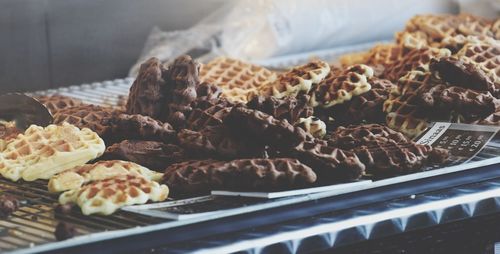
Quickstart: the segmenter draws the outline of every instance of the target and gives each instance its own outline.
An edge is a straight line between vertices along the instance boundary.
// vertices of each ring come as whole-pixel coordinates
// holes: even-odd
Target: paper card
[[[316,193],[321,192],[332,192],[332,196],[334,191],[339,194],[355,191],[371,183],[371,180],[364,180],[355,182],[339,184],[324,186],[292,190],[285,191],[271,192],[244,192],[221,190],[214,190],[210,193],[213,195],[230,196],[235,196],[250,197],[270,199],[286,197]]]
[[[454,165],[466,162],[475,157],[488,143],[497,133],[500,127],[496,126],[488,126],[440,122],[436,122],[416,141],[417,143],[430,145],[436,148],[443,148],[448,149],[450,156],[450,161],[448,165]]]

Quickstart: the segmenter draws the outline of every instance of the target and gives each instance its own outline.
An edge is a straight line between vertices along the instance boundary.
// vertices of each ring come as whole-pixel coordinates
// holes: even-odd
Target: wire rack
[[[14,183],[4,179],[0,179],[0,192],[14,196],[20,201],[21,205],[20,209],[7,218],[0,220],[0,252],[7,252],[22,249],[29,248],[46,243],[56,241],[54,234],[56,225],[60,222],[65,222],[75,226],[78,235],[85,235],[98,232],[113,230],[117,230],[155,224],[166,220],[136,214],[123,211],[119,211],[111,216],[86,216],[77,210],[67,214],[56,213],[54,209],[57,203],[57,199],[58,195],[47,191],[47,181],[41,180],[30,182],[19,181]]]

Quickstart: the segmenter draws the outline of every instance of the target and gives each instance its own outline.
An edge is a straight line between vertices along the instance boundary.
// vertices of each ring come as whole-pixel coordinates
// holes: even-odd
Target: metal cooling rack
[[[77,231],[77,235],[86,235],[99,232],[124,229],[157,224],[166,220],[120,211],[110,216],[86,216],[78,212],[72,212],[68,214],[59,214],[54,212],[54,208],[57,204],[58,195],[47,191],[47,181],[41,180],[30,182],[19,181],[15,183],[5,179],[0,179],[0,193],[5,193],[14,196],[21,202],[21,208],[6,219],[0,219],[0,253],[18,250],[34,248],[34,247],[56,241],[53,233],[58,222],[65,222],[76,226]]]

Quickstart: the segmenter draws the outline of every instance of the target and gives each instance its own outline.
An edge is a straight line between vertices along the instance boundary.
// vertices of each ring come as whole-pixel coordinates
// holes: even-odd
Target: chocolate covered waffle
[[[92,182],[77,189],[70,190],[63,193],[59,196],[59,203],[63,205],[66,204],[77,204],[81,208],[83,215],[97,214],[108,215],[113,213],[118,209],[124,206],[139,204],[144,204],[149,200],[157,202],[163,201],[167,198],[169,191],[168,187],[153,181],[148,180],[140,175],[129,174],[127,175],[122,175],[112,178]]]
[[[276,147],[281,147],[286,148],[295,146],[306,139],[309,135],[301,128],[295,127],[286,120],[279,120],[270,115],[260,111],[246,108],[241,106],[234,107],[229,114],[225,119],[224,124],[230,132],[241,135],[239,136],[248,142]],[[244,137],[241,133],[245,133]]]
[[[140,114],[149,116],[158,119],[162,119],[167,101],[167,96],[166,91],[167,83],[170,77],[167,68],[156,58],[152,58],[141,64],[141,65],[138,75],[130,89],[128,100],[126,106],[126,112],[130,114]]]
[[[258,89],[265,83],[269,82],[273,82],[277,79],[275,73],[260,66],[255,65],[238,60],[224,57],[219,57],[202,66],[200,73],[200,77],[201,81],[214,84],[221,89],[221,96],[235,103],[245,103],[252,97],[258,93]]]
[[[39,179],[48,179],[53,175],[68,169],[85,163],[100,156],[104,152],[105,146],[103,140],[94,132],[87,128],[81,129],[67,123],[59,125],[50,125],[45,128],[33,125],[28,128],[24,133],[19,135],[15,138],[7,141],[4,148],[0,153],[0,174],[9,180],[16,181],[22,178],[26,181],[33,181]]]
[[[130,140],[125,140],[123,141],[109,146],[100,158],[102,160],[124,160],[133,162],[143,166],[157,171],[161,171],[171,164],[183,161],[186,159],[187,155],[182,147],[172,144],[166,144],[162,142],[154,141]]]
[[[401,133],[393,130],[385,125],[375,124],[366,124],[362,125],[355,125],[347,127],[341,127],[337,128],[334,132],[329,134],[328,142],[331,146],[339,148],[349,150],[361,146],[371,145],[374,141],[383,142],[406,143],[410,141],[408,138]]]
[[[81,100],[74,98],[57,94],[53,95],[47,96],[39,96],[35,97],[38,101],[44,105],[49,110],[52,115],[55,115],[59,110],[71,107],[78,106],[82,105],[83,103]]]
[[[210,100],[198,100],[193,103],[193,110],[186,122],[186,127],[192,130],[198,131],[203,129],[207,127],[210,127],[222,125],[223,121],[232,109],[233,105],[232,103],[225,99],[221,98],[222,99]]]
[[[277,119],[286,120],[290,123],[294,124],[298,122],[300,118],[307,118],[312,116],[314,111],[312,107],[308,105],[309,101],[309,96],[305,95],[300,95],[296,97],[285,97],[281,98],[256,96],[246,104],[249,108],[261,111],[270,115]]]
[[[196,100],[197,96],[196,90],[199,84],[200,84],[199,75],[200,64],[192,59],[190,56],[184,55],[175,59],[168,71],[169,77],[165,91],[167,112],[164,116],[163,120],[170,123],[177,128],[184,126],[186,118],[191,111],[191,103]]]
[[[265,157],[265,148],[263,145],[252,142],[245,142],[242,139],[235,137],[235,134],[231,133],[224,129],[224,126],[216,126],[212,127],[207,127],[199,131],[194,131],[186,129],[179,131],[178,136],[179,143],[192,158],[216,158],[225,159],[248,158],[254,158]]]
[[[65,122],[76,126],[80,128],[88,128],[97,133],[103,139],[108,142],[112,137],[112,122],[113,118],[119,114],[120,112],[116,110],[109,108],[99,106],[95,105],[80,105],[59,110],[54,116],[54,124],[61,124]]]
[[[111,134],[113,142],[111,143],[119,142],[126,139],[161,141],[167,143],[175,142],[176,136],[176,132],[170,124],[161,122],[150,117],[136,114],[135,115],[121,114],[114,117],[111,121]]]
[[[92,164],[87,164],[75,167],[64,171],[50,178],[48,185],[49,192],[61,192],[79,188],[83,185],[91,182],[113,178],[119,176],[132,174],[141,176],[148,180],[155,181],[159,181],[164,174],[152,171],[133,162],[117,160],[112,160],[108,161],[102,161]]]
[[[369,146],[363,146],[357,147],[352,150],[365,165],[367,169],[367,173],[375,176],[376,178],[397,175],[406,174],[422,170],[426,165],[439,164],[444,162],[448,156],[447,150],[439,148],[433,148],[430,146],[417,144],[413,142],[398,143],[394,142],[382,142],[376,143],[372,142]]]
[[[437,72],[442,79],[454,85],[460,86],[480,91],[490,91],[497,99],[500,95],[500,42],[493,43],[481,42],[476,43],[468,43],[463,46],[462,49],[452,56],[433,61],[431,65],[432,70]]]
[[[285,190],[293,188],[308,186],[316,181],[316,175],[311,168],[294,159],[282,158],[274,159],[243,159],[226,162],[226,161],[205,160],[199,161],[191,161],[175,164],[166,169],[164,177],[164,183],[168,185],[172,190],[173,195],[178,196],[185,196],[208,193],[211,190],[221,189],[228,190],[260,191],[279,190]]]
[[[349,181],[358,179],[364,174],[365,166],[353,152],[330,146],[325,142],[316,140],[302,142],[297,146],[291,149],[290,154],[301,162],[312,168],[318,176],[318,182],[325,183],[331,184],[336,182]]]
[[[327,115],[328,117],[333,118],[333,125],[338,126],[344,126],[352,124],[358,124],[362,122],[375,123],[380,123],[385,122],[386,115],[383,111],[383,104],[389,97],[391,91],[395,89],[395,85],[388,80],[376,78],[374,77],[368,81],[371,86],[370,90],[357,96],[353,96],[351,100],[344,103],[333,106],[325,112],[322,112],[318,109],[320,115]]]
[[[373,70],[371,67],[364,65],[355,65],[346,69],[339,73],[330,73],[318,86],[312,93],[310,104],[315,107],[329,108],[335,105],[343,103],[350,100],[353,96],[357,96],[370,90],[371,86],[368,81],[374,74]]]

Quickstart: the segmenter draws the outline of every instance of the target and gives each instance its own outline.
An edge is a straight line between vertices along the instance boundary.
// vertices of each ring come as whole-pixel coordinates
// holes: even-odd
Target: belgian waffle
[[[390,80],[394,82],[398,81],[400,78],[410,71],[413,70],[429,71],[429,64],[431,61],[431,59],[438,59],[444,57],[450,56],[451,52],[447,49],[425,48],[415,49],[411,50],[407,53],[398,61],[393,62],[392,64],[387,66],[383,74],[383,77]]]
[[[327,76],[330,71],[330,67],[328,63],[319,60],[315,60],[304,65],[295,67],[288,71],[280,74],[279,75],[276,81],[263,86],[260,93],[265,96],[269,96],[271,95],[280,98],[288,96],[294,97],[300,94],[307,94]]]
[[[273,82],[276,78],[276,74],[273,72],[262,67],[231,58],[219,57],[202,66],[200,73],[200,77],[201,81],[213,84],[221,88],[221,96],[224,97],[233,102],[246,103],[249,98],[257,94],[260,86],[267,82]]]
[[[375,74],[371,67],[364,65],[354,65],[344,70],[338,74],[332,73],[328,76],[320,83],[315,91],[313,91],[310,104],[315,107],[329,108],[329,107],[349,101],[353,97],[369,91],[372,88],[368,81]]]
[[[129,174],[127,175],[120,175],[113,178],[92,182],[77,189],[70,190],[65,192],[60,195],[59,200],[60,205],[75,203],[81,208],[83,215],[97,214],[108,215],[113,213],[120,208],[127,205],[144,204],[149,200],[156,201],[163,201],[168,197],[169,190],[166,185],[161,185],[157,182],[148,180],[140,175]]]
[[[83,103],[81,100],[74,98],[66,96],[55,94],[56,95],[45,96],[41,96],[35,97],[38,101],[44,105],[49,110],[52,115],[55,115],[59,110],[71,107],[78,106],[82,105]]]
[[[382,68],[386,68],[386,67],[391,65],[395,62],[400,60],[403,56],[404,52],[403,48],[399,45],[393,44],[378,44],[371,49],[368,53],[368,57],[366,63],[367,65],[374,66],[382,66]]]
[[[393,91],[388,99],[384,102],[383,109],[387,114],[386,118],[386,122],[389,127],[393,129],[401,132],[410,137],[414,137],[418,135],[426,129],[428,125],[427,122],[429,114],[422,105],[422,99],[420,95],[420,92],[434,85],[434,77],[428,72],[412,71],[408,73],[398,81],[398,88]]]
[[[152,171],[133,162],[116,160],[110,161],[102,161],[92,164],[86,164],[69,169],[51,177],[48,184],[49,191],[54,192],[61,192],[74,189],[77,189],[90,182],[113,178],[122,175],[134,174],[139,175],[148,180],[155,181],[160,181],[163,175],[164,174]]]
[[[7,141],[5,147],[0,154],[0,173],[4,177],[13,181],[16,181],[22,178],[27,181],[33,181],[39,179],[48,179],[53,175],[65,170],[85,163],[100,156],[104,152],[105,146],[103,140],[94,132],[86,128],[80,130],[76,127],[66,123],[60,125],[50,125],[45,128],[33,125],[28,128],[24,133],[19,135],[15,138]]]
[[[308,186],[316,181],[316,175],[311,168],[294,159],[282,158],[274,159],[245,159],[235,160],[227,162],[223,161],[206,160],[198,161],[190,161],[172,165],[166,171],[164,177],[164,183],[170,186],[174,195],[179,196],[184,196],[205,193],[215,189],[264,191],[269,190],[285,190],[298,187]]]
[[[157,171],[161,171],[171,164],[186,160],[187,155],[183,149],[177,145],[154,141],[132,140],[125,140],[123,141],[109,146],[100,158],[102,160],[124,160],[133,162],[143,166]]]

